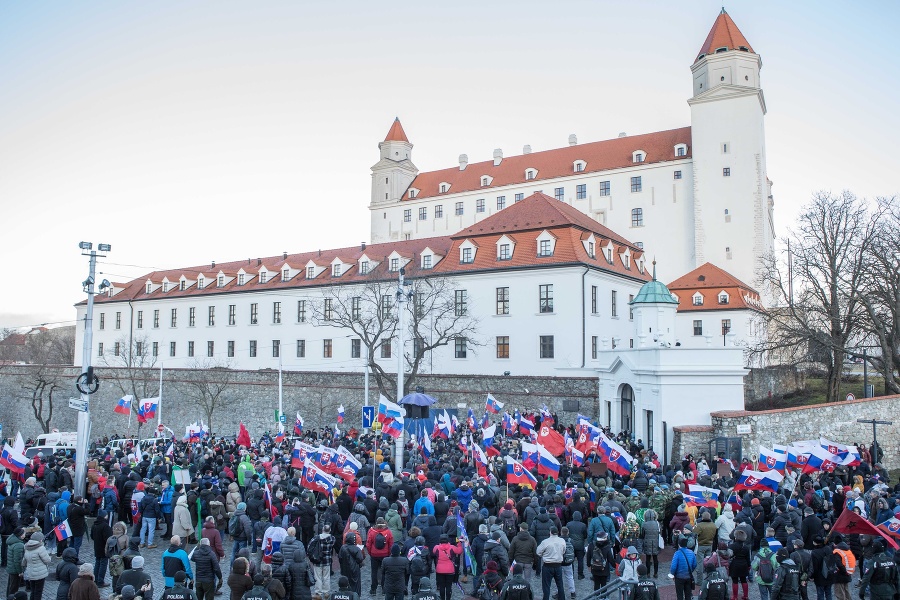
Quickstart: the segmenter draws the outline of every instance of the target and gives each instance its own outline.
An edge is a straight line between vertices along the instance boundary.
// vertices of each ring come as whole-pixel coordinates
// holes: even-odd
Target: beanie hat
[[[348,589],[349,587],[349,579],[345,576],[341,575],[338,580],[338,584],[340,589]]]
[[[247,506],[245,502],[239,502],[237,506],[237,510],[246,510],[247,508]]]
[[[144,565],[144,558],[141,556],[134,556],[132,559],[132,568],[142,568]]]
[[[93,571],[94,567],[92,563],[84,563],[79,567],[78,574],[79,576],[88,575],[93,575]]]
[[[122,600],[132,600],[135,596],[135,592],[134,587],[130,585],[127,585],[122,588],[121,594]]]

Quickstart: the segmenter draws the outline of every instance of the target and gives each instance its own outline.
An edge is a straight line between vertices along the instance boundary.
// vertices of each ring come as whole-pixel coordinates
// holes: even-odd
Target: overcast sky
[[[516,155],[527,142],[535,151],[564,146],[571,132],[584,142],[689,125],[690,66],[722,5],[714,1],[457,2],[95,2],[85,3],[0,3],[0,199],[5,276],[0,283],[0,327],[72,321],[88,266],[76,247],[80,239],[113,244],[100,278],[124,282],[152,270],[356,244],[369,237],[370,168],[394,116],[399,116],[414,147],[412,159],[422,171],[455,165],[461,152],[473,162],[490,159],[494,147]],[[763,61],[762,82],[767,103],[768,174],[773,179],[777,228],[782,233],[815,189],[849,189],[861,196],[895,195],[900,191],[897,143],[900,39],[896,36],[900,2],[754,2],[731,2],[725,6]]]

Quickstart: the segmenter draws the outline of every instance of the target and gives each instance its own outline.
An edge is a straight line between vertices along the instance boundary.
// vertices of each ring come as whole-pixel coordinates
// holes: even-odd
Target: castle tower
[[[411,151],[413,146],[409,141],[398,118],[393,123],[383,142],[379,143],[380,159],[372,168],[372,194],[370,208],[380,205],[399,202],[409,185],[418,174],[418,170],[411,160]]]
[[[639,348],[662,346],[669,347],[675,343],[675,319],[678,303],[666,286],[656,278],[656,261],[653,260],[653,276],[652,280],[644,284],[630,304],[634,317],[634,326]]]
[[[760,83],[761,59],[724,9],[718,16],[691,69],[693,77],[693,96],[687,101],[691,108],[695,243],[695,267],[709,261],[752,285],[757,280],[756,271],[763,257],[773,251],[774,231],[770,182],[767,177],[764,120],[766,106]]]

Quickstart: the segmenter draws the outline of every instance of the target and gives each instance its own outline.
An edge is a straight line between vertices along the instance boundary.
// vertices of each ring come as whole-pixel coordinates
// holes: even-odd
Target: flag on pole
[[[773,493],[777,493],[778,487],[784,476],[776,471],[770,471],[762,472],[745,469],[742,473],[733,490],[737,491],[745,489],[750,490],[769,491]]]
[[[125,415],[130,415],[131,411],[131,407],[133,396],[131,395],[125,395],[117,401],[117,403],[114,408],[114,412]]]
[[[496,429],[496,425],[495,424],[482,430],[482,443],[485,448],[492,445]]]
[[[717,508],[718,504],[719,490],[698,485],[688,484],[690,495],[688,499],[689,503],[696,506],[705,506],[713,508]]]
[[[308,459],[314,461],[318,460],[318,448],[310,445],[298,440],[295,443],[292,453],[291,466],[294,468],[302,469],[305,463]]]
[[[522,441],[520,445],[522,456],[522,463],[529,469],[536,467],[538,462],[538,449],[536,444]]]
[[[476,467],[478,472],[481,477],[487,477],[487,457],[482,449],[478,445],[473,445],[473,454],[475,461]]]
[[[346,448],[341,445],[337,448],[337,453],[334,458],[334,473],[339,476],[350,481],[356,478],[357,474],[362,468],[362,463],[353,456]]]
[[[485,413],[482,420],[481,425],[482,429],[485,429],[489,427],[491,422],[489,417],[487,413]]]
[[[137,418],[140,423],[144,423],[155,417],[159,401],[159,397],[155,397],[153,398],[148,398],[140,400],[140,402],[137,413]]]
[[[489,412],[493,414],[498,414],[503,408],[504,404],[496,400],[492,395],[493,394],[488,393],[487,395],[485,409]]]
[[[793,468],[797,467],[801,468],[805,467],[809,457],[808,453],[809,449],[808,447],[800,447],[795,444],[787,447],[787,467]]]
[[[562,435],[561,435],[548,424],[542,424],[540,430],[537,442],[542,445],[554,456],[562,456],[565,451],[565,441]]]
[[[451,434],[451,425],[448,417],[446,411],[437,414],[435,421],[433,435],[441,438],[448,439]]]
[[[818,471],[829,472],[834,471],[835,467],[841,463],[842,459],[832,454],[826,449],[819,446],[811,447],[806,463],[802,468],[803,473],[809,473]]]
[[[301,479],[301,486],[310,490],[317,491],[330,496],[334,487],[338,483],[336,479],[319,468],[308,459],[303,468]]]
[[[884,533],[896,539],[900,539],[900,519],[893,517],[877,525],[878,528]]]
[[[467,425],[471,432],[475,432],[476,426],[474,414],[473,409],[469,408],[468,410],[467,417],[466,421]]]
[[[550,451],[539,443],[537,446],[538,452],[538,473],[558,479],[560,468],[560,463]]]
[[[421,437],[421,448],[423,457],[426,461],[430,459],[432,451],[431,450],[431,437],[424,433]]]
[[[450,429],[450,433],[451,435],[460,429],[460,425],[456,415],[454,414],[448,416],[451,428]],[[445,408],[445,415],[447,412]]]
[[[17,433],[16,439],[13,447],[6,443],[3,449],[0,453],[0,464],[15,473],[23,473],[28,460],[24,456],[25,446],[21,433]]]
[[[506,479],[509,484],[518,484],[535,488],[537,483],[536,477],[527,470],[525,466],[507,455],[506,459],[507,465],[507,477]]]
[[[884,539],[893,549],[897,550],[900,546],[897,541],[882,528],[871,524],[867,519],[850,510],[844,510],[835,522],[831,529],[834,533],[853,534],[860,534],[877,535]]]
[[[318,448],[318,458],[315,462],[322,470],[328,473],[331,473],[334,467],[334,459],[337,451],[321,444]]]
[[[618,474],[624,476],[630,474],[632,458],[624,449],[615,442],[601,435],[600,451],[603,458],[609,469]]]
[[[69,538],[73,536],[72,531],[69,524],[68,519],[66,519],[54,528],[54,532],[58,541],[62,541]]]
[[[344,408],[343,404],[341,404],[338,409],[337,419],[337,423],[342,424],[344,420]]]
[[[783,473],[786,467],[787,459],[787,448],[784,446],[775,445],[771,450],[763,446],[759,446],[759,467],[760,471],[773,470]]]
[[[296,415],[296,420],[294,426],[294,434],[300,436],[303,432],[303,420],[298,411]]]
[[[274,440],[275,444],[278,444],[282,443],[285,439],[285,435],[283,432],[279,432],[275,437]]]
[[[403,435],[404,419],[401,415],[400,417],[390,419],[389,421],[383,424],[382,433],[386,434],[396,439]]]
[[[502,421],[505,432],[509,435],[515,434],[517,428],[513,421],[513,417],[507,412],[505,412]]]
[[[379,400],[378,413],[377,418],[382,424],[391,419],[401,419],[401,422],[406,413],[405,409],[396,403],[390,401],[382,395],[380,395]]]
[[[533,421],[525,417],[519,417],[519,427],[521,434],[525,435],[529,435],[533,434],[534,430],[534,425]]]

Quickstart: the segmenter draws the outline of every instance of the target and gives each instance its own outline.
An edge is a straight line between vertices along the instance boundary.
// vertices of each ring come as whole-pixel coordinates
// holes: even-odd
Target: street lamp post
[[[83,289],[87,296],[87,303],[84,322],[84,330],[82,368],[82,374],[78,377],[76,385],[87,410],[78,412],[77,425],[76,458],[74,488],[76,495],[85,496],[86,467],[91,426],[90,417],[90,395],[97,391],[100,383],[94,374],[91,364],[92,352],[92,329],[94,298],[95,293],[94,288],[96,268],[96,258],[106,256],[98,253],[109,252],[112,247],[108,244],[98,244],[98,249],[94,250],[91,242],[80,242],[79,247],[82,251],[82,255],[89,257],[89,276],[83,283]],[[103,280],[98,288],[102,291],[110,286],[109,281]]]
[[[399,271],[397,292],[396,290],[398,317],[397,381],[397,404],[399,405],[404,395],[404,354],[405,314],[404,305],[412,296],[412,292],[404,289],[410,285],[405,279],[405,269],[401,267]],[[404,434],[401,430],[400,436],[395,440],[395,471],[398,476],[403,467],[404,453]]]

